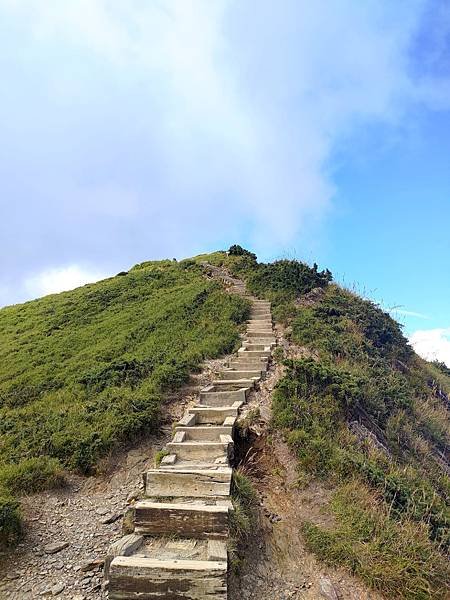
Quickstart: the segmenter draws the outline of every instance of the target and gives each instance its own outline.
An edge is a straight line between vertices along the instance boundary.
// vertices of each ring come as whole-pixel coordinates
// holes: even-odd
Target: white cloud
[[[64,261],[85,265],[95,259],[106,271],[110,264],[125,266],[151,257],[182,256],[241,240],[266,258],[295,244],[300,254],[312,249],[320,223],[332,205],[334,182],[328,166],[337,148],[345,156],[354,130],[364,132],[374,122],[402,128],[415,121],[405,117],[416,102],[434,105],[437,98],[448,98],[445,82],[416,77],[411,66],[410,46],[422,21],[426,1],[356,3],[350,0],[286,0],[276,7],[272,0],[161,0],[157,2],[93,0],[0,0],[0,15],[6,34],[1,44],[7,93],[0,99],[4,180],[12,188],[3,194],[9,205],[0,221],[0,238],[6,247],[2,255],[14,257],[1,271],[9,290],[16,287],[17,274],[54,264],[55,248],[64,248]],[[17,297],[5,291],[6,302]]]
[[[414,332],[409,338],[410,342],[417,353],[424,358],[428,360],[438,360],[445,363],[450,368],[450,327],[448,328],[439,328],[427,330],[419,330]]]
[[[136,218],[143,222],[150,217],[155,224],[155,243],[165,244],[170,233],[174,253],[190,250],[200,231],[212,237],[218,223],[226,238],[236,231],[236,221],[246,222],[246,230],[258,248],[291,244],[299,233],[305,233],[328,210],[335,189],[325,165],[342,134],[375,118],[394,123],[401,121],[406,105],[418,99],[418,88],[408,72],[408,49],[420,21],[424,2],[413,0],[406,5],[344,2],[337,0],[310,2],[306,0],[286,1],[277,10],[271,1],[236,3],[226,0],[175,0],[147,3],[134,0],[121,4],[100,0],[0,0],[0,6],[21,17],[38,48],[52,42],[70,55],[86,53],[85,69],[100,60],[105,78],[130,88],[126,101],[139,95],[143,103],[137,118],[144,137],[151,141],[155,173],[153,188],[131,190],[126,183],[119,185],[133,200]],[[86,79],[64,75],[67,69],[53,52],[54,68],[46,71],[51,94],[90,99]],[[96,187],[105,188],[105,182],[94,183],[92,193],[84,186],[61,181],[61,188],[95,199]],[[155,222],[155,208],[148,196],[157,191],[161,209]],[[223,193],[227,194],[227,211],[220,212]]]
[[[65,267],[48,269],[27,278],[24,285],[28,298],[35,298],[50,294],[57,293],[70,290],[85,284],[94,282],[107,277],[107,274],[81,267],[77,265],[71,265]]]

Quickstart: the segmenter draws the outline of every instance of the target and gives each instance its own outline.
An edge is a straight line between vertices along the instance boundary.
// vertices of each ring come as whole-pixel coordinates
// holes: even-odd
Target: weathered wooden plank
[[[200,392],[200,399],[199,403],[204,406],[217,407],[228,406],[232,405],[235,401],[245,402],[247,394],[249,388],[243,387],[243,388],[231,391],[218,391],[214,386],[210,386]]]
[[[122,537],[117,540],[109,547],[105,561],[103,571],[105,580],[109,579],[110,566],[113,559],[117,556],[130,556],[141,546],[144,540],[144,536],[133,533]]]
[[[167,449],[172,453],[176,454],[177,459],[198,460],[196,459],[207,460],[212,460],[212,461],[220,456],[227,456],[228,451],[227,444],[219,441],[186,441],[181,443],[171,442],[167,443]]]
[[[232,470],[228,469],[221,471],[191,471],[187,470],[179,471],[166,471],[159,469],[146,472],[146,486],[145,491],[146,495],[156,497],[199,497],[230,496],[231,476]]]
[[[213,561],[227,561],[227,546],[225,542],[218,540],[208,540],[207,544],[207,559]]]
[[[167,561],[146,558],[132,557],[118,557],[112,561],[110,570],[109,593],[110,600],[151,600],[155,599],[178,600],[227,600],[227,561],[189,561],[185,560]]]
[[[234,427],[230,426],[221,425],[215,426],[195,426],[191,427],[179,426],[176,427],[176,432],[181,431],[185,433],[185,441],[194,440],[215,441],[219,441],[219,436],[222,434],[231,434]]]
[[[229,407],[197,407],[188,409],[190,413],[196,416],[196,423],[202,424],[211,423],[223,423],[226,417],[231,416],[237,417],[238,412],[238,408],[234,406]]]
[[[135,531],[142,534],[157,535],[168,535],[177,534],[185,538],[214,539],[226,538],[228,534],[228,518],[229,510],[228,506],[214,505],[161,503],[144,500],[135,504]]]

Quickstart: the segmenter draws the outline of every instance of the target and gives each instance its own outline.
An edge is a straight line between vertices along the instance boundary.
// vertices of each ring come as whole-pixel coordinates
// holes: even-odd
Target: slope
[[[450,431],[449,408],[450,379],[443,366],[424,362],[410,348],[398,324],[376,305],[332,283],[331,273],[296,261],[285,260],[260,265],[253,254],[239,247],[232,247],[229,255],[217,254],[208,259],[222,264],[245,279],[252,292],[271,301],[276,319],[284,331],[286,345],[275,352],[284,365],[284,373],[273,394],[273,430],[282,432],[291,449],[297,468],[297,486],[307,489],[315,481],[326,481],[333,491],[326,506],[328,527],[319,522],[303,522],[302,529],[306,545],[329,565],[342,565],[389,598],[422,599],[446,598],[450,579],[447,559],[450,523],[448,445]]]
[[[248,305],[242,298],[225,294],[218,284],[205,279],[202,268],[192,261],[161,261],[143,263],[115,277],[68,292],[0,310],[0,500],[0,543],[11,543],[19,537],[21,528],[19,505],[16,496],[61,484],[65,467],[83,473],[91,472],[99,458],[121,443],[126,443],[141,433],[157,427],[162,401],[167,394],[188,380],[189,373],[197,369],[204,358],[218,356],[233,349],[239,341],[239,326],[248,315]]]

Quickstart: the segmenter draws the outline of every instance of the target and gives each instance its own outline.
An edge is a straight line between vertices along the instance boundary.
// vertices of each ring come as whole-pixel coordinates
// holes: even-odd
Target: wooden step
[[[112,562],[110,567],[109,592],[109,600],[205,600],[210,598],[216,600],[227,600],[227,561],[199,561],[179,560],[167,561],[137,557],[117,557]]]
[[[242,358],[248,358],[265,357],[269,358],[271,354],[271,352],[270,348],[262,350],[249,350],[244,347],[238,351],[238,356]]]
[[[213,380],[212,384],[215,389],[219,391],[231,391],[238,390],[244,388],[248,388],[251,390],[255,386],[255,382],[253,378],[241,379],[237,378],[231,379],[232,378],[220,379],[222,378]]]
[[[249,330],[243,335],[248,338],[266,338],[271,341],[275,341],[275,337],[273,331],[253,330]]]
[[[232,406],[210,407],[197,406],[188,409],[188,414],[195,415],[196,423],[199,424],[222,424],[228,416],[237,417],[239,408],[243,404],[240,402],[235,402]]]
[[[213,461],[217,458],[223,456],[228,456],[230,443],[228,439],[225,441],[197,441],[169,442],[166,447],[169,452],[176,455],[177,459],[200,460],[208,460]]]
[[[216,441],[220,440],[220,435],[232,435],[233,431],[234,422],[232,424],[226,425],[221,425],[213,426],[209,425],[197,426],[176,426],[175,431],[185,433],[185,440],[187,441],[191,440],[204,441]],[[236,418],[232,418],[233,422]]]
[[[213,470],[191,470],[185,469],[176,471],[172,470],[165,470],[160,468],[147,471],[144,475],[144,487],[146,496],[159,497],[168,497],[172,496],[177,497],[202,497],[229,496],[230,492],[232,473],[232,468],[227,468],[221,471]]]
[[[220,372],[220,378],[223,380],[246,379],[251,379],[259,381],[262,375],[263,371],[261,370],[247,370],[227,369],[229,370],[224,370]]]
[[[156,502],[144,499],[135,504],[135,533],[149,535],[179,535],[185,538],[212,539],[222,539],[227,537],[229,524],[229,511],[231,507],[231,502],[220,505],[211,505],[201,501],[180,503],[162,502]]]
[[[249,388],[245,387],[235,390],[225,391],[218,389],[211,385],[201,390],[199,404],[210,407],[231,406],[236,402],[245,403]]]

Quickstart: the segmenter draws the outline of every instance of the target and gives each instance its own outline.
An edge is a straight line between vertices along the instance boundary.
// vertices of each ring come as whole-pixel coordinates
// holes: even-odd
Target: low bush
[[[21,537],[22,531],[21,518],[18,501],[11,497],[8,492],[4,490],[0,490],[0,549],[17,543]]]

